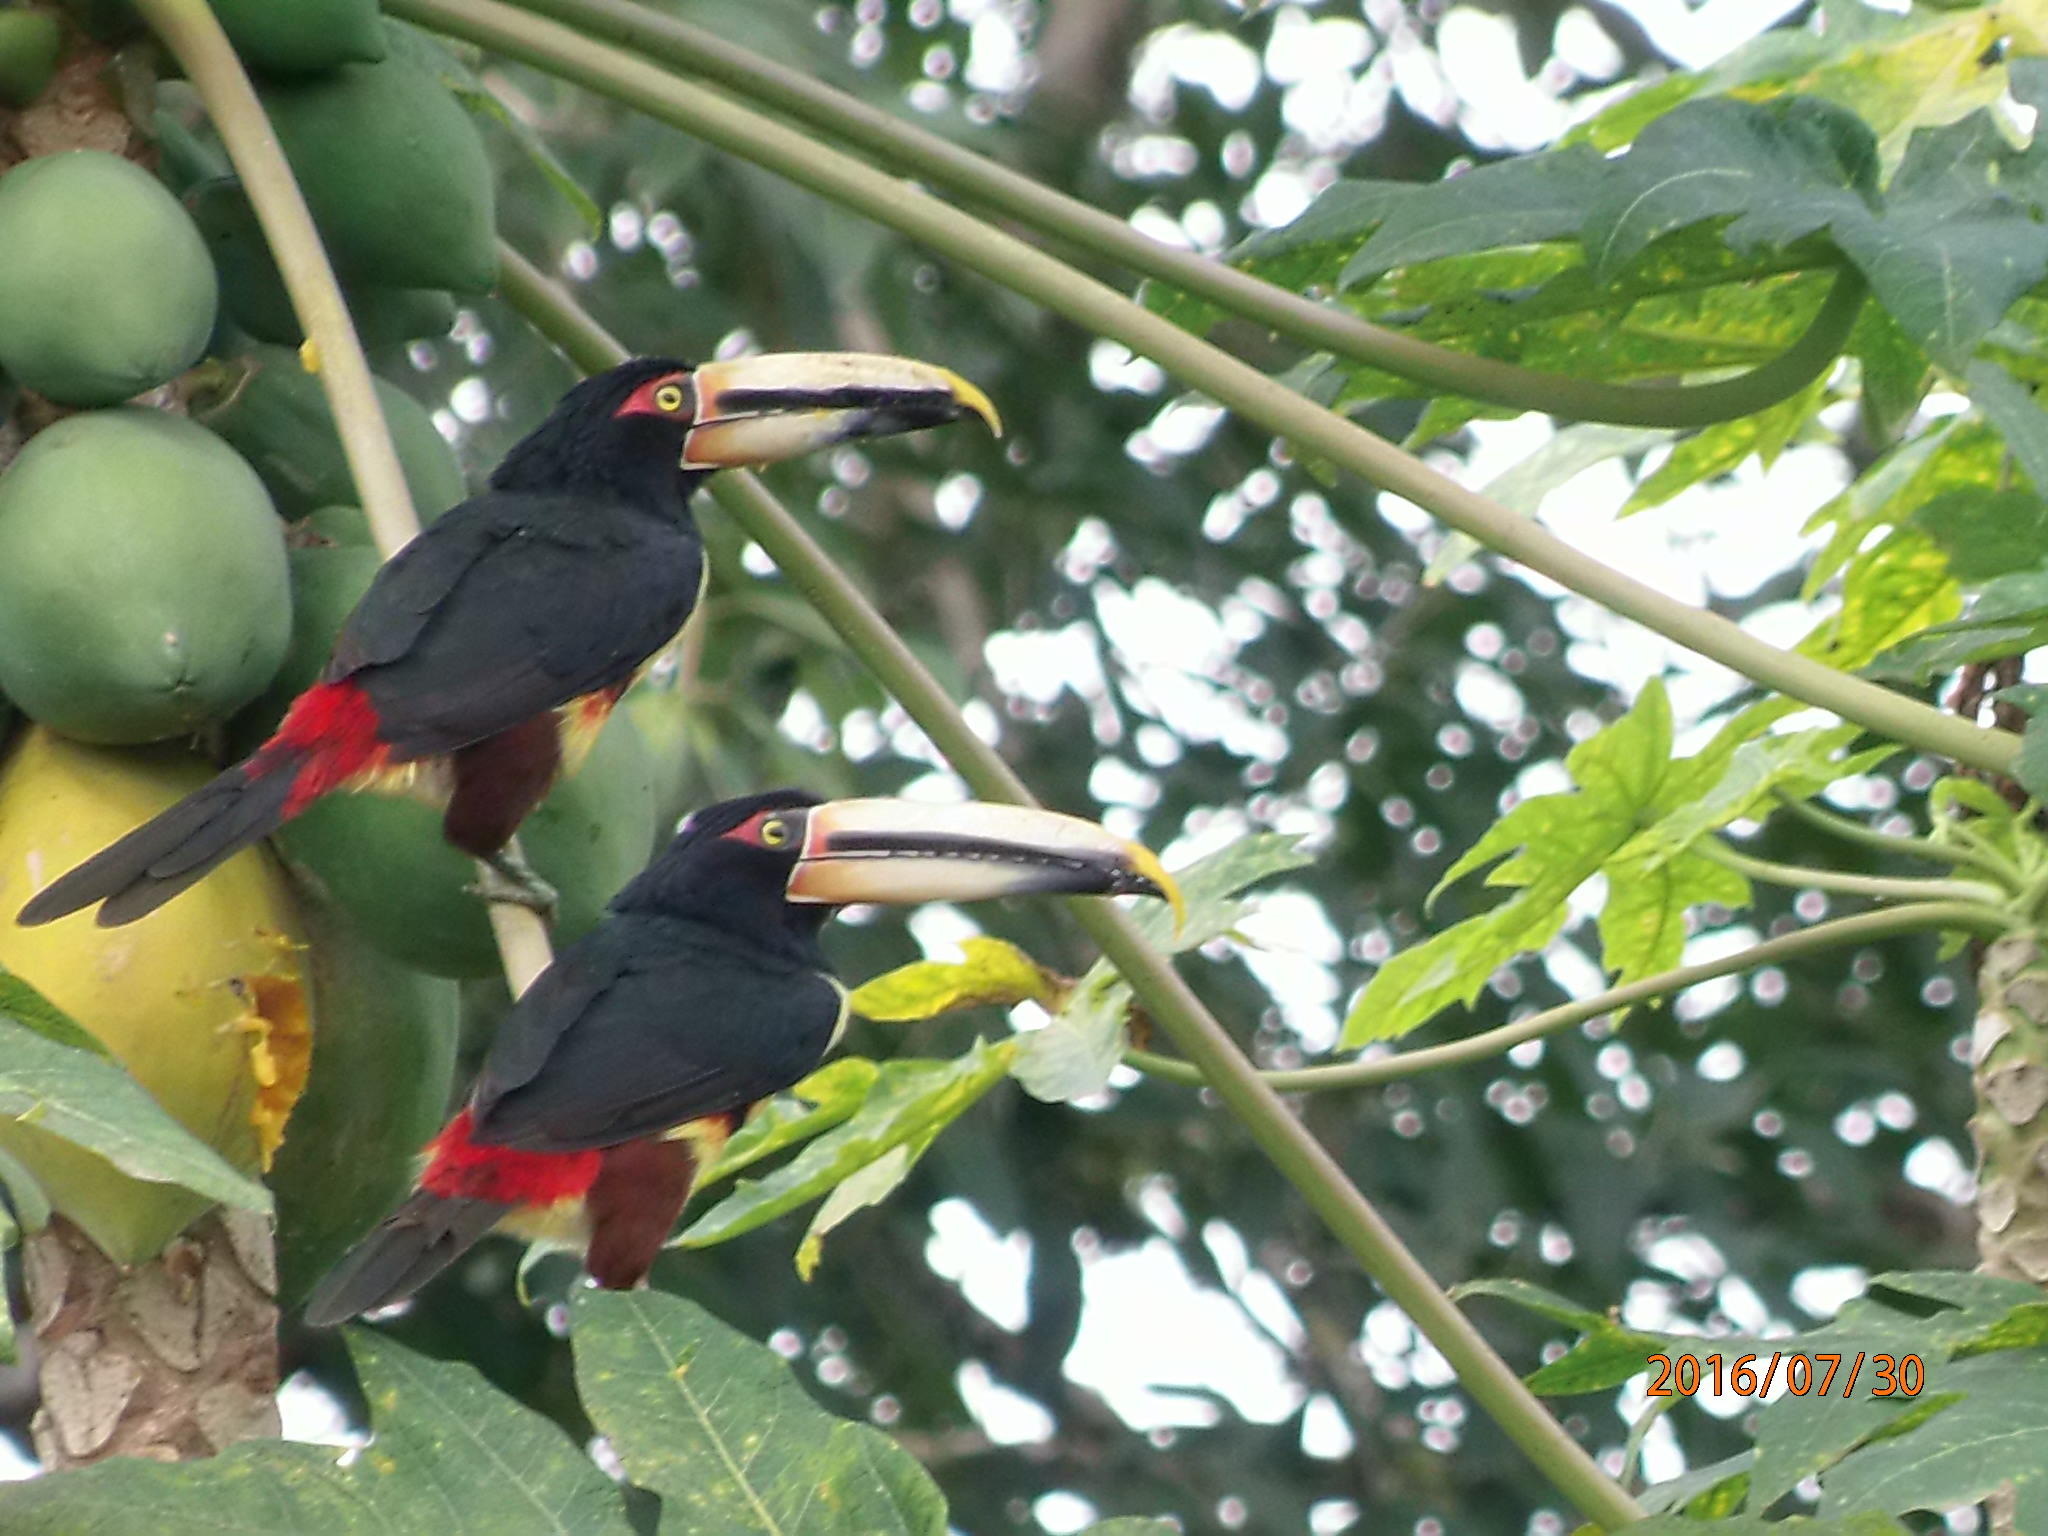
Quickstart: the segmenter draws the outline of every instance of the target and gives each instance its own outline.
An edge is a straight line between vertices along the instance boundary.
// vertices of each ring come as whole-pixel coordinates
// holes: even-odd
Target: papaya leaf
[[[852,1215],[880,1203],[900,1185],[937,1133],[937,1127],[911,1142],[899,1144],[834,1186],[816,1212],[796,1251],[795,1264],[799,1277],[808,1283],[821,1260],[823,1239]]]
[[[1973,404],[2003,437],[2017,463],[2034,489],[2048,487],[2048,415],[2036,401],[2033,392],[2020,383],[2007,369],[1986,357],[1971,362],[1966,375]]]
[[[1841,609],[1807,636],[1797,649],[1842,670],[1862,669],[1894,647],[1910,645],[1920,633],[1953,620],[1962,609],[1961,589],[1950,573],[1947,557],[1928,535],[1909,527],[1896,529],[1875,546],[1854,556],[1843,573]]]
[[[1526,245],[1575,235],[1583,221],[1585,207],[1607,175],[1607,163],[1599,154],[1583,148],[1570,148],[1499,161],[1429,185],[1406,184],[1408,195],[1388,198],[1374,208],[1381,216],[1376,231],[1344,267],[1337,280],[1341,289],[1365,283],[1394,268],[1492,248]],[[1354,209],[1373,205],[1354,183],[1347,200]]]
[[[860,985],[847,998],[852,1011],[869,1019],[887,1022],[921,1021],[955,1009],[986,1005],[1008,1007],[1028,1000],[1053,1009],[1070,983],[1039,965],[1033,958],[1013,944],[980,935],[962,942],[963,959],[957,962],[921,961],[905,965]]]
[[[1879,653],[1866,668],[1877,677],[1923,679],[1933,677],[1969,663],[2023,653],[2048,640],[2048,565],[1993,579],[1981,589],[1962,616],[1933,624]]]
[[[0,967],[0,1016],[5,1016],[59,1044],[79,1049],[110,1060],[111,1053],[105,1044],[46,998],[26,980]]]
[[[796,1158],[760,1179],[742,1179],[730,1194],[672,1241],[676,1247],[707,1247],[740,1235],[814,1200],[899,1147],[910,1146],[912,1162],[942,1129],[974,1104],[1010,1067],[1019,1042],[1008,1039],[996,1042],[977,1041],[967,1053],[949,1060],[896,1060],[883,1063],[861,1107],[843,1124],[811,1141]]]
[[[1639,1490],[1636,1500],[1649,1515],[1681,1511],[1694,1520],[1720,1518],[1739,1510],[1749,1490],[1749,1472],[1754,1462],[1754,1450],[1747,1450],[1717,1462],[1690,1469],[1686,1473]]]
[[[1909,524],[1934,540],[1947,557],[1950,574],[1967,586],[1977,586],[1996,578],[2039,567],[2048,545],[2048,503],[2032,490],[1969,485],[1938,494],[1910,513]]]
[[[162,1536],[250,1536],[289,1531],[294,1536],[354,1536],[366,1530],[488,1536],[517,1531],[578,1536],[631,1536],[619,1488],[550,1421],[493,1388],[471,1367],[430,1360],[367,1330],[351,1329],[348,1340],[372,1411],[376,1439],[348,1459],[333,1447],[274,1440],[247,1440],[210,1459],[169,1464],[123,1459],[0,1486],[0,1526],[14,1536],[75,1536],[79,1533],[146,1531]]]
[[[1472,1297],[1486,1297],[1505,1301],[1558,1323],[1586,1332],[1607,1322],[1605,1313],[1581,1305],[1554,1291],[1527,1281],[1511,1278],[1466,1280],[1450,1289],[1450,1298],[1461,1303]]]
[[[1696,1518],[1690,1512],[1682,1514],[1659,1514],[1627,1526],[1631,1536],[1905,1536],[1908,1528],[1881,1513],[1865,1512],[1834,1518],[1791,1517],[1783,1520],[1769,1520],[1757,1515],[1739,1515],[1727,1518]]]
[[[941,1536],[948,1526],[945,1499],[923,1468],[882,1431],[836,1416],[817,1405],[778,1356],[683,1298],[656,1291],[610,1292],[584,1288],[571,1299],[572,1345],[582,1402],[635,1483],[662,1495],[667,1524],[683,1530],[771,1536]]]
[[[1658,468],[1640,481],[1618,515],[1625,516],[1663,504],[1688,488],[1730,472],[1754,454],[1767,468],[1827,400],[1827,380],[1822,376],[1807,387],[1766,410],[1708,427],[1681,442]]]
[[[1711,903],[1739,911],[1753,899],[1748,878],[1700,854],[1688,851],[1673,856],[1620,854],[1602,867],[1608,879],[1607,895],[1598,918],[1602,966],[1617,986],[1656,975],[1680,964],[1687,934],[1685,916],[1690,907]]]
[[[1046,1102],[1067,1102],[1102,1091],[1124,1051],[1132,993],[1106,961],[1097,961],[1070,990],[1049,1024],[1018,1037],[1020,1049],[1012,1071],[1025,1091]],[[1238,895],[1256,882],[1311,863],[1296,837],[1263,832],[1234,842],[1176,873],[1186,906],[1186,918],[1176,930],[1171,911],[1159,902],[1134,908],[1131,915],[1149,943],[1173,953],[1192,949],[1230,934],[1248,909]]]
[[[772,1098],[751,1113],[739,1131],[730,1138],[699,1182],[699,1188],[728,1177],[787,1147],[813,1137],[851,1118],[862,1107],[878,1076],[878,1064],[864,1057],[843,1057],[820,1068],[785,1092]]]
[[[273,1207],[269,1189],[237,1171],[171,1117],[125,1069],[105,1057],[59,1043],[6,1015],[0,1015],[0,1113],[98,1154],[126,1173],[141,1180],[179,1185],[199,1195],[240,1208],[267,1212]]]

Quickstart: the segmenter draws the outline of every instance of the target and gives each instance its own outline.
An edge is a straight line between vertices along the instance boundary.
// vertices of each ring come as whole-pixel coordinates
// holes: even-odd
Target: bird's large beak
[[[893,356],[852,353],[786,353],[755,356],[701,365],[694,370],[695,424],[687,435],[681,467],[705,470],[763,464],[793,458],[849,439],[903,433],[978,415],[999,436],[1002,424],[993,405],[978,387],[948,369]]]
[[[886,799],[853,799],[824,803],[807,812],[803,851],[785,887],[790,901],[834,904],[980,900],[1022,894],[1145,894],[1167,899],[1179,919],[1184,911],[1179,888],[1149,849],[1116,837],[1095,823],[1043,810],[983,803],[932,804]]]

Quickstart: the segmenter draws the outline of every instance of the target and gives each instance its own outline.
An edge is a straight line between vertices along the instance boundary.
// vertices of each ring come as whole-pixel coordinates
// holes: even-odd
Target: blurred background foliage
[[[1674,657],[1553,589],[1481,561],[1424,584],[1437,532],[1356,482],[1324,483],[1257,432],[1171,390],[1156,369],[774,179],[538,75],[494,67],[489,83],[530,118],[609,221],[595,234],[508,138],[498,140],[502,229],[635,350],[697,359],[743,346],[879,348],[946,362],[985,386],[1007,418],[1000,443],[957,432],[836,454],[770,477],[1047,802],[1141,836],[1179,863],[1256,826],[1306,834],[1319,861],[1268,894],[1255,953],[1220,943],[1193,965],[1199,986],[1264,1065],[1294,1065],[1325,1050],[1370,967],[1422,932],[1425,893],[1516,792],[1558,787],[1558,761]],[[1198,1092],[1124,1074],[1096,1106],[1046,1107],[1004,1084],[935,1145],[898,1194],[837,1232],[812,1283],[796,1279],[793,1223],[665,1261],[656,1278],[789,1356],[826,1404],[886,1426],[935,1471],[963,1531],[1076,1530],[1092,1516],[1172,1512],[1188,1530],[1562,1532],[1570,1517],[1227,1118]],[[1614,1036],[1601,1024],[1482,1066],[1304,1104],[1311,1123],[1440,1281],[1519,1275],[1639,1323],[1805,1321],[1858,1269],[1967,1264],[1965,1074],[1950,1060],[1967,1012],[1928,939],[1698,989]],[[1057,185],[1162,237],[1213,253],[1293,216],[1336,174],[1416,179],[1549,141],[1605,92],[1807,15],[1765,4],[1279,4],[1250,8],[1199,0],[693,0],[675,12]],[[936,755],[712,506],[701,507],[718,562],[702,650],[660,680],[685,804],[789,781],[829,794],[933,792]],[[488,1245],[390,1327],[408,1345],[463,1359],[581,1434],[552,1268],[522,1304],[511,1245]],[[571,382],[569,369],[505,309],[484,302],[444,341],[380,360],[455,433],[474,480]],[[1747,472],[1627,534],[1626,559],[1697,564],[1710,602],[1738,617],[1792,598],[1803,547],[1724,531],[1804,492]],[[1571,932],[1420,1043],[1490,1025],[1596,984]],[[835,925],[828,942],[853,981],[975,932],[959,912]],[[1736,1430],[1687,1404],[1652,1432],[1648,1462],[1661,1477],[1739,1449]],[[969,1015],[918,1026],[859,1025],[848,1047],[868,1055],[953,1054],[1003,1021]],[[976,918],[1065,970],[1089,957],[1053,916],[1018,908]],[[1907,759],[1836,794],[1847,808],[1911,807],[1931,768]],[[1719,948],[1820,915],[1822,897],[1767,893]],[[1489,1330],[1524,1371],[1553,1343],[1537,1324],[1482,1301]],[[1562,1405],[1615,1468],[1627,1425],[1605,1397]],[[1509,441],[1484,424],[1431,450],[1479,479]],[[1814,483],[1847,480],[1855,447],[1820,441],[1786,455]],[[344,1382],[334,1339],[290,1337],[287,1364]],[[1816,834],[1773,824],[1765,856],[1829,862]],[[1678,696],[1696,715],[1735,683],[1695,664]],[[468,994],[473,1049],[503,1001],[481,983]],[[1268,368],[1295,360],[1263,336],[1225,334]],[[1614,470],[1586,492],[1609,515],[1628,489]],[[1399,438],[1415,407],[1393,402],[1367,420]],[[1433,921],[1472,911],[1460,887]]]

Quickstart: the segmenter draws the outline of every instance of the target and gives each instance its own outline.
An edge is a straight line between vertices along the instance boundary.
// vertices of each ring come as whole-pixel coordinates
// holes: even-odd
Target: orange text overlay
[[[1836,1388],[1844,1399],[1852,1396],[1861,1380],[1873,1398],[1916,1397],[1925,1386],[1925,1362],[1916,1354],[1795,1352],[1774,1351],[1767,1356],[1750,1352],[1730,1359],[1721,1354],[1652,1354],[1646,1359],[1651,1378],[1646,1395],[1656,1397],[1735,1394],[1746,1397],[1765,1397],[1780,1383],[1792,1396],[1827,1395]]]

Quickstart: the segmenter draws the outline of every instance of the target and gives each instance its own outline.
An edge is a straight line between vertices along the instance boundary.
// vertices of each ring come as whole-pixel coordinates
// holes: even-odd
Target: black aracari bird
[[[635,359],[579,383],[497,467],[488,490],[446,512],[384,566],[342,627],[321,680],[294,701],[274,735],[246,760],[44,888],[20,910],[22,924],[45,923],[100,901],[99,924],[120,925],[144,916],[332,790],[405,787],[425,764],[445,758],[453,768],[443,827],[449,841],[520,883],[528,877],[501,853],[521,821],[544,798],[564,759],[586,746],[639,669],[675,636],[701,595],[704,551],[687,503],[699,482],[713,469],[780,460],[853,438],[905,432],[977,415],[999,432],[994,408],[975,386],[942,368],[892,357],[830,353],[765,355],[692,367],[670,359]]]
[[[829,802],[790,789],[711,806],[693,815],[664,853],[617,895],[601,925],[563,950],[505,1017],[467,1104],[432,1143],[414,1194],[324,1278],[305,1307],[308,1322],[326,1325],[406,1298],[493,1228],[584,1245],[586,1269],[604,1287],[627,1288],[643,1279],[675,1224],[697,1179],[753,1104],[800,1081],[819,1065],[846,1022],[845,992],[828,970],[818,934],[834,907],[857,902],[966,901],[1029,893],[1152,894],[1180,905],[1178,889],[1150,852],[1083,820],[1019,807],[875,800]]]

